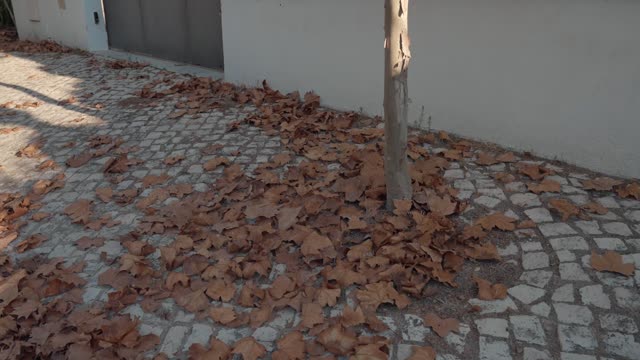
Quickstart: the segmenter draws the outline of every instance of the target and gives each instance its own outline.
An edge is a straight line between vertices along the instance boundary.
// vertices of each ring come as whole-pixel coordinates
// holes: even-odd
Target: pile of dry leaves
[[[136,322],[116,313],[136,302],[147,312],[159,312],[163,299],[172,298],[186,310],[228,327],[259,327],[271,320],[278,311],[289,307],[300,314],[301,322],[277,343],[272,359],[331,359],[337,356],[350,356],[354,359],[388,359],[390,342],[386,337],[362,335],[363,328],[377,334],[387,327],[376,315],[381,306],[407,307],[413,299],[428,296],[427,287],[432,281],[456,287],[458,273],[467,260],[495,261],[500,259],[490,233],[534,226],[529,222],[519,222],[499,212],[483,217],[464,227],[454,219],[466,206],[441,176],[451,161],[474,156],[469,141],[453,141],[446,133],[413,135],[409,140],[413,200],[397,201],[393,213],[384,209],[383,132],[376,127],[363,127],[360,115],[321,109],[319,97],[309,92],[301,100],[298,93],[284,95],[266,86],[248,89],[209,79],[193,79],[157,92],[154,86],[167,83],[161,79],[146,86],[139,95],[146,98],[179,97],[178,110],[169,119],[204,112],[224,104],[253,105],[258,109],[243,122],[232,123],[229,132],[248,124],[279,134],[288,152],[277,155],[250,174],[221,155],[202,165],[207,172],[223,167],[222,175],[206,192],[195,191],[191,184],[168,184],[167,174],[145,176],[142,186],[152,189],[142,198],[138,189],[118,191],[108,187],[96,190],[99,201],[133,205],[145,214],[136,230],[118,239],[128,253],[116,258],[101,257],[111,267],[99,276],[99,284],[112,287],[104,308],[81,306],[83,280],[77,276],[84,264],[65,265],[57,259],[46,264],[34,258],[15,267],[4,257],[2,261],[2,284],[0,288],[0,354],[17,358],[57,358],[84,359],[95,353],[100,358],[135,358],[157,345],[157,336],[139,336]],[[109,156],[103,171],[115,185],[141,162],[128,156],[136,148],[123,148],[121,140],[99,135],[89,140],[87,150],[66,160],[69,167],[79,167],[98,157]],[[194,344],[188,352],[192,359],[226,359],[240,353],[245,360],[265,356],[266,348],[250,336],[228,345],[214,338],[208,347]],[[31,198],[64,185],[61,178],[36,187],[29,196],[2,194],[1,233],[16,232],[21,223],[14,221],[33,209]],[[73,222],[92,229],[117,225],[111,219],[92,215],[97,203],[80,199],[63,211]],[[534,192],[559,192],[559,184],[542,178],[552,170],[522,162],[518,170],[532,180],[528,188]],[[505,298],[506,286],[475,277],[481,300]],[[424,322],[442,337],[458,329],[458,321],[427,314]],[[629,272],[607,253],[593,265],[609,271]],[[480,155],[481,165],[516,162],[514,154]],[[618,191],[639,197],[637,184],[592,183],[598,189],[617,186]],[[82,250],[101,246],[106,239],[84,237],[75,244]],[[171,235],[175,241],[157,249],[148,239],[155,234]],[[603,210],[593,205],[573,212],[558,202],[556,209],[571,216]],[[412,359],[435,359],[433,348],[416,348]],[[328,317],[328,310],[347,298],[353,300],[337,316]],[[29,238],[20,248],[29,250],[47,239],[40,235]],[[447,150],[433,155],[422,145],[428,143],[446,144]],[[513,174],[498,174],[500,181],[512,181]],[[183,159],[167,158],[164,164],[169,167]],[[158,250],[161,255],[159,263],[150,256]],[[203,150],[214,155],[219,146]],[[170,197],[178,200],[165,204]]]
[[[0,52],[13,52],[36,53],[67,53],[73,50],[50,40],[47,40],[38,42],[28,41],[20,41],[16,30],[12,28],[2,28],[0,31]]]

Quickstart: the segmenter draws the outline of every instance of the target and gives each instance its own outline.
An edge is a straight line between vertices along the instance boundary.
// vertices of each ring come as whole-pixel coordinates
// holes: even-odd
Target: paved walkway
[[[278,136],[244,124],[231,132],[237,121],[256,111],[253,106],[227,107],[175,118],[178,97],[141,99],[136,95],[148,82],[155,81],[158,89],[188,78],[149,67],[114,69],[104,66],[105,60],[76,54],[43,54],[0,58],[0,103],[13,102],[0,110],[0,128],[19,128],[0,136],[0,192],[28,192],[38,180],[51,179],[62,172],[65,176],[65,187],[47,193],[38,212],[51,215],[40,221],[29,220],[6,251],[18,260],[40,254],[50,258],[63,257],[69,264],[83,260],[88,264],[80,274],[85,280],[83,303],[108,302],[111,288],[102,283],[99,275],[121,264],[115,260],[132,252],[122,237],[139,228],[146,215],[132,198],[151,197],[159,182],[167,188],[175,184],[174,192],[161,200],[168,204],[178,201],[181,184],[191,184],[187,192],[204,192],[222,176],[222,167],[209,172],[204,164],[221,156],[251,172],[285,151]],[[470,224],[481,216],[498,211],[517,219],[523,228],[495,235],[503,262],[466,262],[459,279],[470,279],[472,273],[508,287],[507,298],[491,301],[478,300],[474,282],[460,280],[458,289],[434,284],[428,295],[403,310],[385,305],[377,314],[388,329],[379,333],[389,339],[388,351],[391,359],[409,359],[415,346],[433,346],[439,359],[552,359],[575,360],[640,358],[640,291],[640,202],[632,197],[622,198],[614,191],[588,190],[584,182],[599,175],[553,162],[517,158],[500,161],[481,154],[505,152],[499,149],[483,149],[475,144],[448,168],[444,176],[459,191],[458,198],[469,203],[457,220]],[[162,352],[170,358],[186,357],[193,344],[207,345],[212,336],[232,347],[240,339],[251,335],[271,353],[280,346],[276,342],[300,322],[300,316],[288,307],[279,311],[266,323],[258,327],[221,325],[234,320],[213,321],[210,317],[198,316],[168,298],[151,310],[141,303],[127,304],[119,312],[140,318],[139,334],[157,334],[161,343],[148,354]],[[101,157],[76,168],[64,165],[73,155],[82,155],[90,138],[102,146],[119,137],[121,150],[129,155],[130,170],[107,176],[103,170],[109,157]],[[592,269],[591,261],[592,250],[601,255],[607,249],[623,254],[623,262],[635,264],[630,277]],[[95,231],[71,221],[64,211],[79,199],[92,200],[94,218],[101,217]],[[425,314],[432,312],[461,321],[458,331],[441,338],[424,322]],[[17,254],[15,245],[35,234],[44,234],[48,239],[35,248]],[[37,157],[15,156],[16,152],[39,139],[43,140]],[[173,242],[174,235],[154,234],[144,237],[156,248]],[[332,317],[354,299],[344,294],[328,312]],[[524,164],[553,173],[533,181]],[[535,194],[526,185],[539,184],[542,178],[552,180]],[[567,218],[553,208],[563,206],[554,199],[568,200]],[[77,246],[78,239],[105,239],[95,245]],[[159,267],[160,250],[148,255],[149,262]],[[47,160],[53,160],[57,168],[41,170],[37,167]],[[432,153],[451,151],[424,143],[424,147]],[[273,280],[283,270],[275,265],[268,277]],[[113,188],[111,196],[103,194],[102,189]]]

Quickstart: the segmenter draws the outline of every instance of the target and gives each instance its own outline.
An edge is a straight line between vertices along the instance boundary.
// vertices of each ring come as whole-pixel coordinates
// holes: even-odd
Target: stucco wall
[[[566,161],[593,169],[630,177],[640,177],[640,1],[626,0],[412,0],[410,19],[413,59],[410,71],[411,121],[425,126],[430,115],[432,127]],[[226,79],[237,83],[256,84],[264,78],[281,90],[313,90],[322,96],[325,104],[343,109],[360,109],[373,114],[381,114],[383,87],[383,0],[223,0],[223,27]]]
[[[68,46],[91,51],[108,49],[107,37],[101,0],[64,0],[64,9],[60,6],[58,0],[33,0],[39,14],[39,21],[32,20],[32,12],[30,8],[29,0],[12,0],[16,19],[18,32],[21,39],[34,40],[45,40],[50,39]],[[98,13],[99,23],[95,25],[93,11]]]

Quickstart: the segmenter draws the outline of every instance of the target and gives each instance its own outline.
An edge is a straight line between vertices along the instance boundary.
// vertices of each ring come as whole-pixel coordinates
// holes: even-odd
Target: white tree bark
[[[411,181],[408,170],[407,150],[408,116],[408,87],[407,76],[410,57],[410,42],[408,34],[408,8],[409,0],[385,0],[385,75],[384,98],[385,138],[384,160],[387,197],[387,209],[394,209],[393,200],[411,199],[412,193]]]

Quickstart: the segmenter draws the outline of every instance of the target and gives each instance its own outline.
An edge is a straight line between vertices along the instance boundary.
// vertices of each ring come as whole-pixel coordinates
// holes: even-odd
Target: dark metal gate
[[[204,66],[212,68],[223,68],[223,57],[221,11],[221,0],[103,0],[110,47],[114,49],[143,54],[160,58]]]

